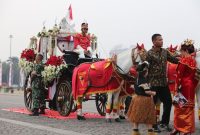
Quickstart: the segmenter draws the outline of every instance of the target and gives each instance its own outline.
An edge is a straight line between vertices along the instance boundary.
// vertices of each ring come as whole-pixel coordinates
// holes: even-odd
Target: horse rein
[[[131,79],[135,80],[136,79],[129,74],[130,73],[125,73],[125,71],[119,66],[118,66],[116,62],[112,63],[114,64],[114,69],[117,75],[121,78],[126,81],[130,81]],[[134,52],[137,47],[136,47],[134,48],[133,48],[131,53],[132,61],[132,65],[136,65],[138,63],[135,62],[137,58],[138,58],[140,54],[138,52],[135,58],[134,56]],[[124,73],[119,72],[121,71]]]
[[[125,73],[125,71],[120,67],[115,63],[117,62],[114,62],[115,68],[114,68],[117,75],[124,80],[130,82],[130,80],[134,80],[135,82],[136,78],[132,77],[129,73]],[[138,63],[136,61],[139,56],[140,56],[142,61],[147,57],[144,55],[144,59],[141,53],[139,51],[136,56],[135,58],[134,55],[135,48],[136,49],[138,48],[136,47],[132,49],[131,58],[132,56],[132,65],[138,65]],[[142,51],[146,51],[144,50],[139,50]],[[124,73],[119,72],[121,71]]]

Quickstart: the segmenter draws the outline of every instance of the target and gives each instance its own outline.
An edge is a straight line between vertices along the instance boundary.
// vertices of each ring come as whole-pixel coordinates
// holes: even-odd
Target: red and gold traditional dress
[[[168,85],[171,93],[174,94],[175,90],[175,85],[176,77],[177,71],[176,73],[177,64],[174,64],[170,62],[167,62],[167,68],[168,72],[167,73],[168,81]]]
[[[74,37],[74,49],[77,49],[78,45],[84,49],[84,50],[88,50],[88,47],[90,47],[90,36],[88,35],[84,36],[81,34],[76,34]]]
[[[194,110],[195,104],[195,89],[197,85],[198,81],[196,80],[195,79],[196,63],[193,57],[189,56],[191,57],[182,57],[177,67],[177,72],[176,87],[176,91],[178,87],[181,86],[181,92],[183,95],[188,101],[188,103],[181,108],[179,106],[175,106],[174,115],[174,128],[179,131],[185,133],[191,133],[195,131],[195,114]]]

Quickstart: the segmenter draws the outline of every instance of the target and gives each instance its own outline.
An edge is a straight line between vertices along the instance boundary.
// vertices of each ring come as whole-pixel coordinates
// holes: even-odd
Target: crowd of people
[[[148,131],[148,135],[153,135],[162,130],[159,129],[164,129],[170,132],[170,135],[175,135],[180,132],[186,135],[193,133],[195,130],[194,123],[195,89],[196,85],[197,87],[198,80],[195,79],[196,67],[196,63],[194,57],[195,50],[193,42],[187,40],[181,45],[180,49],[180,53],[179,57],[175,57],[170,54],[170,52],[163,48],[163,40],[161,34],[153,34],[152,39],[153,47],[147,53],[146,61],[145,61],[137,66],[138,77],[137,78],[136,84],[134,84],[135,94],[132,99],[127,114],[128,119],[132,123],[133,127],[132,135],[139,135],[139,124],[143,123],[147,125]],[[32,89],[33,109],[33,113],[29,116],[37,116],[45,113],[45,106],[44,85],[42,84],[41,73],[44,69],[44,65],[42,63],[43,56],[39,53],[36,57],[34,70],[31,73],[32,82],[31,83]],[[176,102],[172,102],[172,97],[169,89],[167,77],[167,61],[173,63],[178,64],[176,71],[177,73],[175,85],[175,95],[181,93],[183,97],[185,97],[186,101],[182,107]],[[88,29],[88,23],[82,23],[81,28],[82,33],[78,34],[74,37],[74,43],[75,51],[79,53],[83,53],[86,57],[90,57],[90,38],[87,33]],[[161,121],[159,123],[156,117],[156,113],[155,106],[159,99],[163,104],[163,113]],[[169,126],[172,103],[174,103],[175,110],[174,111],[174,130]]]
[[[141,123],[147,124],[148,130],[148,134],[151,135],[157,134],[154,132],[161,132],[160,128],[171,132],[170,135],[175,135],[179,133],[183,133],[183,135],[187,135],[195,132],[195,120],[194,116],[195,98],[195,89],[198,82],[195,78],[196,68],[196,62],[193,55],[195,52],[194,44],[191,40],[187,40],[181,45],[179,58],[173,57],[167,50],[162,48],[163,44],[163,40],[161,34],[155,34],[152,36],[153,48],[149,50],[147,54],[146,62],[138,66],[137,71],[138,69],[139,75],[137,83],[135,86],[135,92],[136,94],[133,98],[127,114],[128,118],[133,124],[133,131],[132,135],[140,135],[139,131],[138,126]],[[166,74],[167,65],[167,61],[178,64],[176,70],[177,74],[175,84],[175,96],[180,93],[184,99],[185,103],[180,105],[178,102],[173,102],[175,107],[174,112],[174,131],[169,125],[171,108],[172,106],[172,97],[169,89],[168,82]],[[159,99],[163,104],[163,113],[161,121],[159,123],[156,119],[155,110],[155,106],[158,100]]]

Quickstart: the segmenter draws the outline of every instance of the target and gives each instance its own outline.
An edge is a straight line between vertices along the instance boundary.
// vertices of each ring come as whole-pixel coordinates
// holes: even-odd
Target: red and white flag
[[[66,20],[68,24],[67,23],[68,27],[67,25],[68,29],[67,31],[73,33],[75,32],[75,28],[74,30],[75,24],[73,20],[73,16],[71,3],[68,9],[68,12],[65,18],[66,18]]]
[[[71,3],[68,9],[68,18],[71,22],[73,19],[72,8]]]

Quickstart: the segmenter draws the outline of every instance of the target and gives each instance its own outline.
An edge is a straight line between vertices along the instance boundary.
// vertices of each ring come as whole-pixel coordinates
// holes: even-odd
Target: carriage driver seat
[[[77,52],[64,50],[63,53],[64,53],[63,57],[66,63],[66,64],[76,67],[76,66],[82,64],[80,63],[89,62],[93,62],[93,58],[80,58],[78,53]]]
[[[63,56],[64,59],[66,63],[67,64],[75,67],[76,66],[78,65],[79,54],[73,51],[63,50],[64,55]]]

